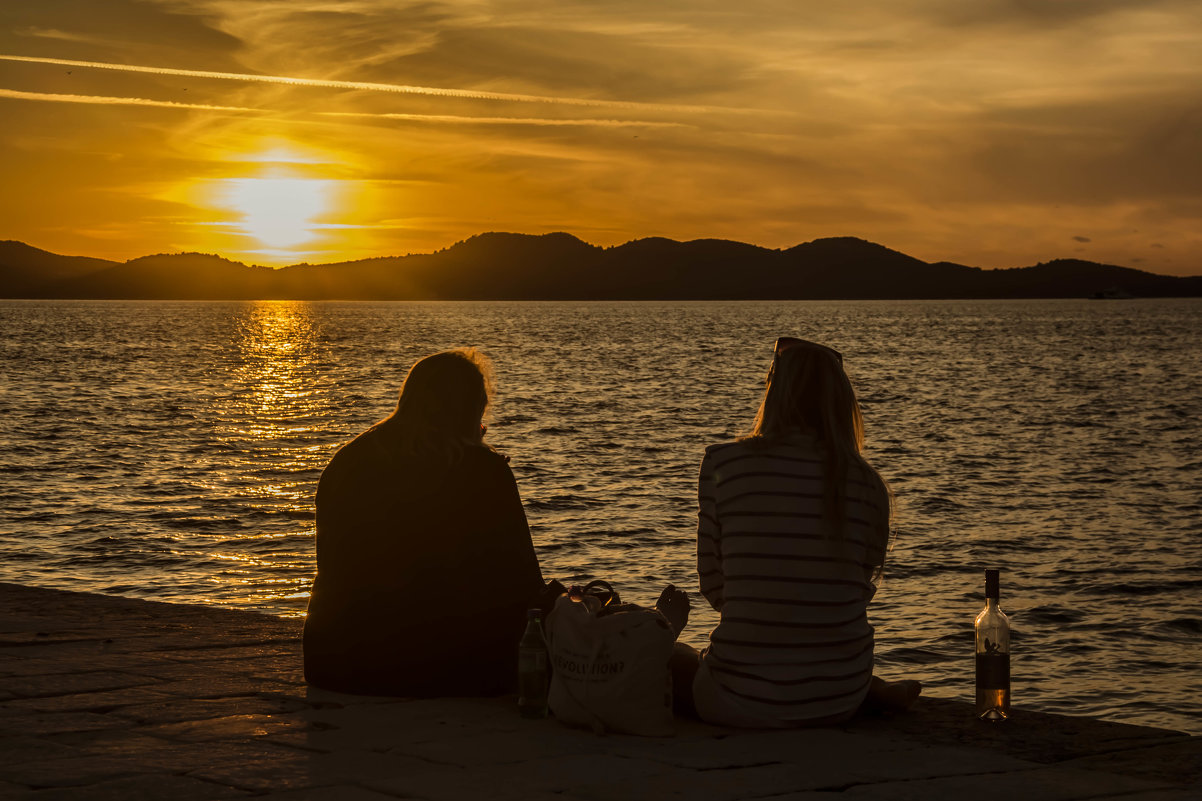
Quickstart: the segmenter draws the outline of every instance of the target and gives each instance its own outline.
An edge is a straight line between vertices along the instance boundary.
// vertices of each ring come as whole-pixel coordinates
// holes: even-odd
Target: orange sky
[[[1006,268],[1061,257],[1079,257],[1172,274],[1202,274],[1202,6],[1197,0],[878,0],[851,4],[798,0],[698,0],[656,3],[608,0],[406,2],[393,0],[41,0],[0,4],[0,237],[63,253],[123,259],[159,252],[203,250],[254,263],[318,262],[435,250],[482,231],[569,232],[600,246],[646,236],[728,238],[778,248],[825,236],[858,236],[927,259]]]

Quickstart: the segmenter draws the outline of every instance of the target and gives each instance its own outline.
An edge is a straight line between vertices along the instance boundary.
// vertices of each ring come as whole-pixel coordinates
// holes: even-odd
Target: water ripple
[[[488,438],[511,458],[546,575],[570,582],[610,578],[628,600],[652,602],[665,582],[695,588],[696,474],[703,447],[745,431],[754,415],[775,337],[791,333],[838,346],[863,402],[869,455],[897,493],[896,542],[871,613],[882,675],[920,677],[933,695],[971,697],[971,621],[981,604],[982,567],[1003,569],[1003,606],[1015,620],[1015,699],[1023,706],[1202,731],[1202,701],[1195,692],[1202,556],[1202,303],[1195,301],[1044,301],[637,303],[237,303],[0,301],[0,354],[6,366],[0,398],[0,580],[301,615],[313,572],[313,491],[334,449],[391,411],[403,373],[420,355],[466,343],[479,346],[495,360],[498,391]],[[685,640],[701,644],[718,617],[698,595]]]

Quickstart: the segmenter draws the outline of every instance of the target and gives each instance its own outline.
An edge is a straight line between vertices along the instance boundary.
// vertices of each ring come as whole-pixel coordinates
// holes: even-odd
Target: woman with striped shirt
[[[778,339],[765,393],[751,435],[740,440],[707,447],[700,471],[697,558],[701,592],[721,617],[706,649],[691,660],[678,651],[676,663],[696,669],[692,699],[700,718],[713,723],[752,727],[786,727],[837,723],[851,718],[862,705],[905,709],[916,699],[922,687],[915,681],[888,683],[873,676],[873,633],[866,612],[882,568],[889,539],[890,497],[883,480],[862,456],[863,419],[838,351],[802,339]]]

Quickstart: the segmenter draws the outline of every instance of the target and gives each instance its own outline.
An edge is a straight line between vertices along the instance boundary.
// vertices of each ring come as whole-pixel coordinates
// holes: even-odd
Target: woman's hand
[[[677,589],[674,585],[670,584],[665,587],[654,607],[667,619],[675,634],[678,638],[687,624],[691,604],[687,592]]]

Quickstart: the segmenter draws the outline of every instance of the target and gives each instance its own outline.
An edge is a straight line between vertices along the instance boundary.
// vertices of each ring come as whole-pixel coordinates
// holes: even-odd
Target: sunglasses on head
[[[843,361],[842,356],[838,351],[820,344],[806,340],[792,337],[781,337],[776,340],[774,348],[774,359],[780,354],[790,349],[797,348],[806,348],[815,350],[826,353],[834,357],[841,366]]]

